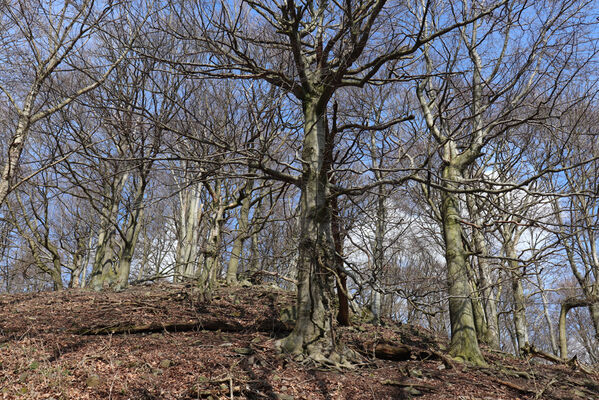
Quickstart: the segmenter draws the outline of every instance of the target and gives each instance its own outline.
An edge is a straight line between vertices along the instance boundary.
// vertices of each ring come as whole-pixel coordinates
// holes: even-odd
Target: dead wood
[[[531,345],[527,343],[521,350],[523,354],[541,358],[545,359],[545,360],[560,364],[569,362],[568,360],[564,360],[559,357],[549,353],[542,351]]]
[[[511,382],[498,379],[494,379],[496,382],[500,384],[508,387],[521,392],[524,393],[537,394],[537,392],[533,390],[525,388]]]
[[[523,354],[527,354],[536,357],[538,357],[557,364],[562,364],[569,365],[573,368],[576,368],[587,374],[593,375],[595,372],[585,366],[578,361],[576,356],[566,360],[552,354],[540,350],[529,344],[528,344],[521,349]]]
[[[137,325],[120,325],[78,328],[68,332],[79,335],[99,335],[122,334],[140,334],[147,333],[201,331],[199,330],[230,332],[259,331],[266,332],[287,332],[289,327],[276,321],[261,321],[254,325],[245,326],[241,324],[222,321],[220,320],[206,320],[200,322],[178,323],[161,324],[157,323]]]
[[[434,386],[420,383],[411,381],[400,381],[390,380],[386,380],[381,383],[384,385],[396,386],[405,388],[410,387],[417,389],[432,391],[436,390],[436,387]]]
[[[384,360],[399,361],[405,361],[410,359],[412,353],[410,348],[406,346],[402,345],[398,345],[387,343],[378,343],[374,345],[374,354],[375,358]],[[372,355],[372,347],[368,352]]]

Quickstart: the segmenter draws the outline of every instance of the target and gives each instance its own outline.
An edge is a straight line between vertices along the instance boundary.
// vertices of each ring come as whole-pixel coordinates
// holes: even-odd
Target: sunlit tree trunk
[[[129,210],[127,224],[123,235],[122,236],[120,252],[118,256],[119,260],[114,288],[118,290],[125,288],[128,284],[132,261],[139,237],[143,222],[144,207],[143,202],[147,183],[145,175],[138,178],[136,183],[134,199],[131,210]]]
[[[323,168],[326,133],[324,114],[325,109],[319,96],[308,98],[303,102],[304,125],[304,135],[302,155],[303,165],[300,207],[300,234],[299,253],[297,266],[298,272],[297,317],[295,327],[289,336],[282,340],[282,348],[287,352],[293,354],[307,354],[316,359],[329,356],[322,351],[332,351],[331,325],[332,319],[332,275],[331,270],[334,265],[334,250],[331,232],[331,214],[328,202],[327,175]]]
[[[190,278],[194,276],[196,267],[198,251],[198,239],[200,222],[202,217],[202,211],[201,196],[202,184],[198,182],[193,184],[189,189],[183,191],[179,194],[180,204],[177,245],[175,263],[175,281],[181,281],[186,278]]]
[[[115,243],[116,223],[122,192],[129,175],[128,173],[123,173],[106,188],[104,195],[105,199],[100,218],[100,229],[97,236],[96,250],[90,280],[90,287],[95,290],[100,290],[107,286],[112,285],[116,278],[116,273],[115,268],[116,256],[114,247]]]
[[[459,200],[456,194],[449,192],[456,187],[461,178],[461,172],[454,166],[450,164],[443,167],[442,177],[449,190],[441,192],[442,201],[441,210],[443,233],[446,254],[451,332],[450,355],[477,364],[485,364],[479,348],[471,299],[471,289],[468,274],[467,257],[462,238],[462,228],[460,224]]]
[[[228,266],[227,270],[226,279],[226,284],[232,284],[237,282],[237,277],[240,259],[244,243],[250,233],[249,220],[249,215],[252,201],[251,194],[253,187],[253,181],[251,178],[246,184],[243,190],[243,199],[242,199],[240,212],[238,218],[238,224],[237,235],[234,241]],[[249,171],[251,175],[254,171]]]
[[[499,331],[497,309],[496,299],[491,278],[491,271],[488,259],[488,247],[484,236],[480,228],[482,225],[482,219],[479,215],[479,211],[474,202],[473,196],[467,195],[467,203],[471,218],[476,226],[473,230],[472,237],[475,250],[479,256],[476,261],[478,268],[478,290],[481,296],[484,309],[486,327],[481,341],[498,350],[500,346],[499,339]]]
[[[523,272],[518,260],[515,247],[519,240],[522,230],[518,230],[513,226],[507,226],[502,229],[504,252],[507,259],[508,270],[511,278],[513,305],[513,314],[515,330],[518,345],[515,351],[520,355],[521,349],[527,345],[529,341],[528,332],[528,326],[526,316],[526,296],[525,296],[522,282],[523,278]]]

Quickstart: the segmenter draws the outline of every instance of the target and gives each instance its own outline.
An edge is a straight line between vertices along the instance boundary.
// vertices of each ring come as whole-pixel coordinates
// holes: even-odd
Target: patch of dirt
[[[354,369],[342,372],[321,369],[309,362],[299,362],[275,352],[274,341],[293,327],[279,319],[279,312],[294,302],[294,294],[266,286],[217,288],[210,303],[200,302],[192,286],[161,284],[152,286],[134,287],[121,292],[98,293],[80,290],[0,296],[0,399],[244,399],[479,399],[599,399],[599,375],[587,374],[568,365],[549,365],[533,359],[519,359],[507,354],[485,351],[489,368],[477,368],[453,362],[445,355],[446,341],[421,327],[388,324],[384,327],[368,325],[337,329],[336,334],[351,348],[363,355],[363,362]],[[402,361],[376,358],[385,355],[401,355]]]

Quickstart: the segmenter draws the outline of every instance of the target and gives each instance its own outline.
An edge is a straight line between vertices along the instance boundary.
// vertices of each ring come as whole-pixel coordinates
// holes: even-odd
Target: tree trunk
[[[599,304],[595,303],[593,303],[589,305],[589,311],[591,318],[591,320],[595,330],[595,338],[599,343]]]
[[[226,209],[221,196],[221,184],[220,180],[216,180],[215,185],[215,189],[213,192],[213,214],[212,223],[205,249],[203,253],[203,263],[202,267],[198,272],[199,281],[198,282],[201,294],[207,299],[210,298],[212,289],[216,280],[218,271],[217,269],[220,252],[220,247],[222,235],[222,229],[224,222],[224,216]]]
[[[571,307],[570,305],[565,302],[561,305],[559,321],[559,334],[560,352],[560,356],[563,360],[567,360],[567,335],[566,328],[567,314]]]
[[[249,232],[249,214],[251,206],[251,194],[253,187],[253,180],[249,179],[244,188],[243,198],[238,221],[238,226],[237,235],[234,241],[227,270],[226,279],[226,284],[233,284],[237,282],[237,278],[239,263],[244,244]],[[251,174],[254,171],[250,171]]]
[[[514,232],[514,228],[509,228],[503,232],[504,238],[504,248],[506,256],[508,259],[508,264],[511,277],[512,291],[514,306],[513,315],[517,341],[516,353],[520,355],[522,350],[529,342],[528,331],[528,326],[526,318],[526,296],[525,298],[522,282],[522,273],[521,268],[518,262],[516,253],[515,246],[519,239],[521,233]]]
[[[443,191],[441,195],[442,199],[441,212],[444,238],[446,250],[446,255],[449,298],[449,309],[451,328],[450,356],[484,366],[485,362],[479,348],[472,307],[470,285],[468,277],[468,269],[466,255],[462,239],[462,229],[460,224],[459,201],[457,195],[448,191]],[[457,182],[461,174],[456,168],[447,164],[443,169],[443,178],[450,189],[458,186],[451,182]]]
[[[546,322],[548,326],[552,350],[552,353],[557,356],[559,353],[558,343],[555,334],[554,325],[549,313],[549,304],[547,298],[546,293],[543,287],[543,283],[541,279],[539,271],[537,269],[536,274],[538,287],[539,287],[541,291],[541,295],[543,306],[543,311]]]
[[[259,236],[259,232],[254,231],[251,237],[250,248],[250,252],[246,274],[250,279],[252,283],[257,284],[261,282],[262,278],[257,274],[259,267],[259,263],[260,257],[258,243]]]
[[[331,307],[332,289],[331,270],[334,266],[334,253],[331,232],[331,214],[327,197],[328,193],[328,180],[323,167],[325,148],[326,131],[323,107],[314,99],[307,99],[303,103],[304,121],[304,135],[302,157],[303,167],[300,204],[300,228],[299,253],[297,265],[298,271],[297,308],[298,312],[295,326],[291,334],[281,341],[281,349],[292,354],[305,354],[317,360],[325,358],[335,351],[332,333],[332,311]]]
[[[114,266],[115,259],[114,244],[115,226],[119,208],[122,191],[128,178],[128,173],[124,173],[112,183],[110,187],[104,192],[105,200],[105,205],[102,210],[100,230],[98,236],[95,256],[91,274],[90,285],[92,289],[97,291],[112,285],[116,278],[116,272]]]
[[[595,297],[590,298],[585,298],[581,299],[573,298],[566,299],[561,305],[560,315],[559,320],[559,334],[560,352],[560,356],[563,360],[567,360],[568,356],[567,351],[567,314],[570,309],[580,307],[599,307],[599,298]]]
[[[485,314],[486,329],[481,339],[485,343],[491,347],[497,349],[500,347],[497,309],[496,299],[491,279],[491,271],[489,263],[487,259],[488,253],[487,243],[483,234],[480,229],[475,227],[473,230],[473,241],[475,250],[479,256],[477,259],[478,273],[478,288],[481,296]],[[467,202],[471,218],[477,226],[482,226],[482,220],[478,214],[479,211],[474,202],[473,196],[467,195]]]
[[[36,96],[30,93],[26,98],[25,103],[18,121],[16,130],[8,147],[8,153],[0,177],[0,206],[3,205],[10,191],[10,187],[18,167],[19,162],[25,143],[30,126],[30,117],[32,106]]]
[[[194,276],[197,259],[199,227],[202,213],[201,196],[202,183],[194,183],[190,189],[180,193],[180,209],[175,265],[175,281],[181,281],[186,278],[190,278]]]
[[[471,281],[472,305],[475,324],[477,335],[478,341],[484,343],[489,334],[488,333],[488,326],[483,305],[480,296],[480,291],[478,290],[474,281]]]
[[[374,247],[373,255],[374,257],[374,266],[375,276],[378,278],[376,283],[380,283],[384,276],[384,246],[385,224],[386,212],[384,203],[385,199],[382,186],[378,186],[375,228]],[[372,286],[371,306],[371,310],[373,314],[373,324],[380,324],[381,312],[382,296],[377,287],[377,285]],[[381,178],[377,175],[377,179]]]
[[[343,236],[341,230],[341,222],[339,214],[339,209],[338,200],[335,195],[331,200],[332,219],[331,228],[335,251],[335,268],[337,273],[336,282],[338,304],[339,308],[337,316],[338,323],[342,326],[351,326],[347,288],[347,277],[344,271],[343,264]]]
[[[118,290],[125,288],[128,284],[131,266],[132,261],[139,236],[142,227],[144,210],[143,205],[143,201],[146,185],[145,177],[141,177],[137,183],[135,197],[132,210],[130,210],[126,228],[122,242],[121,250],[119,256],[119,261],[115,285],[115,289]]]

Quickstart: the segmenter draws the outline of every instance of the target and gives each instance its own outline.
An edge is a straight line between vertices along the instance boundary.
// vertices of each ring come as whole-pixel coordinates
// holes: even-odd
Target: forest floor
[[[336,330],[336,337],[363,355],[363,360],[352,370],[336,371],[278,354],[274,347],[275,341],[289,331],[290,325],[280,319],[281,312],[294,302],[294,294],[266,286],[218,288],[211,302],[201,303],[191,286],[168,284],[134,287],[121,292],[95,292],[79,290],[0,296],[0,399],[275,399],[285,400],[311,399],[599,399],[599,374],[586,372],[575,365],[555,365],[533,358],[519,359],[504,353],[484,351],[489,367],[481,368],[453,362],[444,354],[448,342],[423,328],[387,323],[384,327],[362,324]]]

